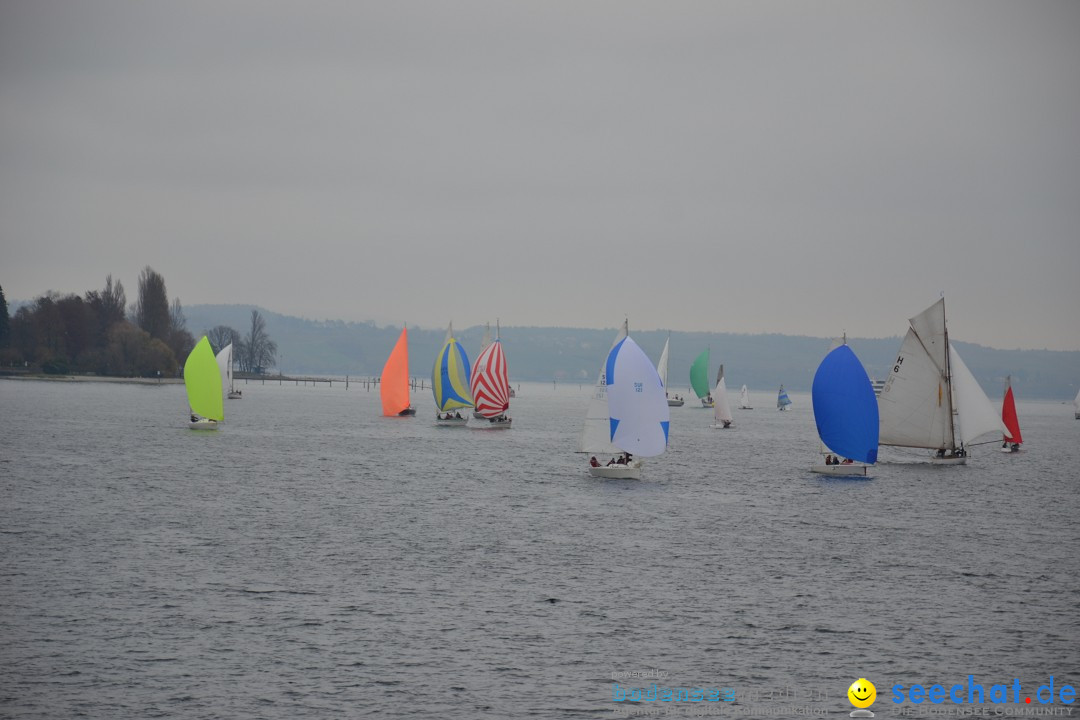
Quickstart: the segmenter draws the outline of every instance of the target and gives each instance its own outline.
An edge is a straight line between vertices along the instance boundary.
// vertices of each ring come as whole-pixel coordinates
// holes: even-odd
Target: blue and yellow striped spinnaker
[[[450,338],[437,355],[432,374],[432,390],[437,409],[441,412],[455,409],[473,407],[473,402],[470,387],[470,364],[466,353],[460,344],[454,338]]]

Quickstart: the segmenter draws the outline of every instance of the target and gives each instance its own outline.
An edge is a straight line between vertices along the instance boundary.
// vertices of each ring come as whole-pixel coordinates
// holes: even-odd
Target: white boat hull
[[[219,424],[217,421],[206,419],[201,419],[197,421],[189,421],[188,427],[193,430],[216,430]]]
[[[468,422],[468,416],[463,417],[441,418],[437,417],[435,425],[449,427],[464,427]]]
[[[866,476],[868,466],[861,464],[851,463],[853,464],[827,465],[821,464],[811,466],[811,472],[820,474],[836,476]]]
[[[734,423],[730,423],[726,425],[722,423],[714,423],[710,425],[710,428],[717,429],[734,429],[735,427]]]
[[[1002,453],[1008,454],[1017,453],[1021,451],[1021,447],[1013,447],[1012,445],[1004,447],[998,449]]]
[[[227,396],[228,399],[242,399],[242,395],[241,391],[230,391]]]
[[[685,401],[680,399],[677,400],[673,399],[668,399],[668,407],[680,407],[684,405]]]
[[[703,408],[713,408],[715,404],[704,399],[701,399],[701,404]]]
[[[635,460],[628,465],[617,464],[613,465],[588,468],[589,474],[593,477],[609,479],[641,479],[642,462]]]

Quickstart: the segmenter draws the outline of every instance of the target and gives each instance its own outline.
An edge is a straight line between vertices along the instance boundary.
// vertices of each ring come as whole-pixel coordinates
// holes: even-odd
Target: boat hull
[[[227,394],[228,399],[242,399],[242,395],[241,391],[231,391]]]
[[[860,464],[854,464],[826,465],[812,465],[811,472],[819,474],[837,476],[866,476],[868,466]]]
[[[710,428],[717,429],[734,429],[735,427],[734,423],[722,424],[724,423],[714,423],[710,424]]]
[[[611,479],[641,479],[642,463],[639,461],[633,461],[628,465],[615,465],[595,467],[589,467],[588,469],[590,476],[598,478]]]
[[[474,429],[485,430],[495,430],[510,429],[512,426],[512,418],[494,419],[485,418],[481,415],[478,420],[472,423],[470,427]]]
[[[745,410],[752,410],[755,409],[751,406],[740,406],[736,409]]]
[[[714,403],[706,400],[705,399],[701,399],[701,404],[703,408],[712,408],[714,407]]]
[[[436,418],[436,425],[446,427],[464,427],[468,422],[468,417]]]
[[[202,419],[198,421],[189,421],[188,427],[193,430],[217,430],[219,424],[217,421],[205,419]]]
[[[668,399],[668,407],[682,407],[685,403],[685,401],[680,399],[678,400]]]
[[[410,417],[416,415],[416,409],[411,407],[403,410],[396,414],[399,417]]]
[[[932,465],[944,466],[965,465],[967,460],[967,456],[956,456],[952,457],[942,457],[944,458],[932,457],[930,461]]]

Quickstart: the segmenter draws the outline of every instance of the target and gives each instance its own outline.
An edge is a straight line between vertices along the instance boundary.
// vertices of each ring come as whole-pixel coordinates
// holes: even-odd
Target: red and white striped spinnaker
[[[507,365],[500,340],[496,339],[482,351],[475,362],[471,379],[471,389],[476,411],[486,418],[494,418],[505,413],[509,406],[509,386]]]

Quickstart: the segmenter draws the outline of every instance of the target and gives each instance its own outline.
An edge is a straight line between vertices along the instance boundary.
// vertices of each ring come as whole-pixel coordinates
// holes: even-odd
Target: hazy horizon
[[[150,4],[121,0],[76,4],[45,0],[0,5],[0,283],[9,301],[100,288],[111,273],[134,300],[140,270],[150,264],[185,305],[248,304],[295,317],[433,328],[501,321],[520,327],[615,328],[627,315],[638,329],[881,338],[904,334],[909,319],[945,294],[950,334],[958,340],[1005,349],[1079,350],[1080,186],[1080,3],[1011,2],[789,4],[746,2],[344,3],[328,1]]]

